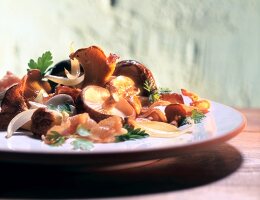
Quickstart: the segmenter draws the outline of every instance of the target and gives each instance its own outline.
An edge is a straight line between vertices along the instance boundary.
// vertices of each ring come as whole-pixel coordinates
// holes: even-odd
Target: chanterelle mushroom
[[[84,71],[85,75],[85,76],[84,80],[82,84],[82,88],[83,88],[88,85],[92,84],[102,86],[106,85],[105,84],[109,79],[113,73],[116,65],[116,61],[119,57],[115,54],[111,54],[107,57],[101,48],[100,48],[96,46],[91,46],[91,47],[80,49],[70,55],[71,60],[72,59],[77,59],[81,65]]]

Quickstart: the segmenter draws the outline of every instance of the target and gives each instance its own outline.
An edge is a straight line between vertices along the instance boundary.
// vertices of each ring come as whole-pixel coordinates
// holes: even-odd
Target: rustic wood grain
[[[0,188],[0,198],[14,197],[31,198],[41,197],[42,198],[93,198],[132,199],[142,200],[149,199],[153,200],[172,199],[190,199],[194,200],[201,199],[223,199],[260,200],[260,109],[244,109],[240,111],[245,114],[248,122],[247,126],[242,133],[228,142],[208,150],[198,151],[172,158],[155,161],[145,166],[120,170],[91,172],[82,170],[78,171],[52,166],[52,167],[33,165],[0,163],[1,177],[1,181],[4,185]]]

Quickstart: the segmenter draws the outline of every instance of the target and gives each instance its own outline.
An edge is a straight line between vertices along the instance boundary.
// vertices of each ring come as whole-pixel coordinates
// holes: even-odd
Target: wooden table
[[[0,197],[5,198],[10,197],[35,198],[37,197],[46,198],[50,197],[55,198],[96,198],[141,199],[150,199],[154,200],[171,199],[225,199],[260,200],[260,109],[243,109],[242,111],[247,118],[248,123],[243,132],[233,139],[226,143],[208,150],[195,152],[177,157],[156,161],[145,166],[114,171],[91,172],[87,172],[82,169],[79,171],[52,166],[54,167],[20,164],[0,163],[1,177]]]

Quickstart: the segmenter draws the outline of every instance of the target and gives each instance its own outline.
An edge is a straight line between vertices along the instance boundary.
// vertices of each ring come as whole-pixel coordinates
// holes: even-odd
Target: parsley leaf
[[[84,139],[78,138],[75,139],[75,140],[70,143],[73,145],[73,149],[76,150],[85,150],[89,151],[90,150],[94,147],[93,143]]]
[[[52,59],[52,55],[50,51],[46,51],[46,52],[42,54],[42,56],[37,59],[37,62],[32,59],[31,58],[28,64],[29,68],[32,69],[39,69],[42,74],[45,74],[47,70],[53,63]]]
[[[61,113],[63,112],[67,112],[69,114],[73,113],[72,112],[71,107],[70,109],[70,104],[66,103],[65,104],[61,104],[57,106],[55,106],[51,104],[47,106],[49,108],[47,109],[55,110]]]
[[[192,121],[196,124],[201,123],[202,120],[206,117],[204,113],[201,112],[196,109],[194,109],[193,111],[192,109],[191,116],[187,117],[182,121],[180,126],[186,125],[187,124],[191,124],[192,122]]]
[[[79,124],[76,130],[76,133],[79,134],[79,135],[84,137],[85,136],[89,136],[90,135],[90,131],[88,130],[80,124],[80,126]]]
[[[122,135],[116,136],[116,142],[121,142],[129,140],[132,140],[145,138],[149,136],[150,135],[145,132],[146,131],[139,129],[141,128],[135,129],[133,128],[128,125],[125,125],[124,128],[128,131],[127,133]]]
[[[167,88],[160,87],[159,90],[160,95],[161,94],[170,93],[173,91],[171,89]]]
[[[205,114],[200,111],[199,111],[195,109],[193,111],[192,109],[191,119],[193,119],[195,124],[199,123],[206,117]]]
[[[46,135],[44,139],[44,140],[47,144],[55,146],[59,146],[63,144],[65,142],[66,138],[66,137],[55,131],[51,131],[51,133]]]
[[[154,102],[158,101],[160,99],[160,95],[158,89],[156,89],[154,85],[150,80],[146,80],[144,83],[143,89],[144,88],[149,94],[149,101],[153,103]]]

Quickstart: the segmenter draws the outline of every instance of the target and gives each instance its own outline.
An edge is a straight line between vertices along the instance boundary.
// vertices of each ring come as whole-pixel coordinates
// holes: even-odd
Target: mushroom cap
[[[184,106],[182,105],[184,104],[171,104],[167,106],[166,105],[165,112],[165,113],[168,123],[176,122],[178,126],[179,126],[182,121],[186,118],[187,114],[187,112]]]
[[[102,49],[96,46],[91,46],[89,47],[80,49],[70,55],[71,60],[72,59],[77,59],[82,67],[84,71],[85,76],[84,80],[82,84],[82,88],[89,85],[96,84],[94,85],[104,86],[105,84],[113,73],[115,68],[116,63],[116,59],[120,57],[114,54],[111,54],[107,57]]]
[[[77,101],[78,110],[81,111],[83,110],[89,114],[91,118],[98,122],[114,115],[118,116],[122,118],[130,117],[135,117],[136,114],[134,108],[129,104],[127,100],[121,97],[116,101],[114,100],[109,91],[105,88],[99,86],[93,85],[89,85],[83,89]]]
[[[140,62],[133,60],[125,60],[118,62],[116,65],[116,67],[113,75],[118,76],[122,75],[131,78],[135,83],[136,87],[140,89],[140,95],[143,96],[149,96],[149,91],[148,93],[145,89],[144,91],[144,85],[145,81],[150,81],[148,82],[152,85],[153,89],[157,89],[156,83],[152,73],[145,65],[140,63]]]

